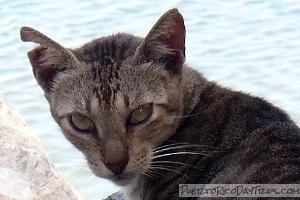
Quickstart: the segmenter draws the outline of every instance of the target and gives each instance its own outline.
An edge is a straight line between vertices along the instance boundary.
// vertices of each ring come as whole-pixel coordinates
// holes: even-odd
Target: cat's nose
[[[115,175],[117,175],[121,174],[127,165],[128,163],[129,158],[127,157],[125,158],[119,162],[115,163],[104,163],[106,167],[112,171]]]

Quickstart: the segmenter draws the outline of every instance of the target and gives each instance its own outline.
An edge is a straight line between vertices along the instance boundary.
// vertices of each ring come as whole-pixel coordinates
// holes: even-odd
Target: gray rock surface
[[[124,200],[123,197],[122,193],[121,192],[117,192],[111,195],[107,198],[104,200]]]
[[[16,111],[0,93],[0,199],[10,200],[12,199],[16,200],[20,199],[25,200],[34,200],[39,199],[47,200],[66,199],[75,200],[84,199],[82,194],[72,182],[68,178],[57,171],[46,155],[38,139],[35,135],[31,134],[29,129]]]

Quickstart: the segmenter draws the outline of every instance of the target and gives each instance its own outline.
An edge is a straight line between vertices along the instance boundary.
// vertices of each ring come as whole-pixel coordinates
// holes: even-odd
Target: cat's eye
[[[95,125],[94,124],[88,117],[78,114],[73,114],[69,116],[70,123],[73,127],[74,128],[78,131],[82,132],[86,132],[93,131],[95,129]]]
[[[149,119],[152,114],[152,104],[145,104],[143,105],[142,105],[137,108],[132,112],[128,122],[130,126],[131,125],[138,125],[142,123],[143,123]]]

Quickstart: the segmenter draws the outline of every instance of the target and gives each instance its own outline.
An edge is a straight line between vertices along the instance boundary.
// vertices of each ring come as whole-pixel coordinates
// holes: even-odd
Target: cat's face
[[[114,80],[108,85],[111,87],[118,82],[118,89],[113,93],[109,102],[105,102],[101,97],[103,90],[100,84],[94,81],[92,77],[94,73],[93,67],[86,66],[84,70],[71,72],[58,79],[53,90],[53,94],[50,98],[51,112],[59,124],[67,138],[79,149],[83,152],[86,157],[90,167],[96,175],[106,178],[120,180],[122,176],[131,177],[133,175],[146,172],[152,160],[152,150],[168,138],[174,131],[177,127],[179,117],[182,111],[181,92],[180,78],[172,78],[170,73],[154,64],[146,64],[142,66],[124,65],[120,70],[119,80]],[[126,162],[128,158],[128,162],[121,176],[117,173],[122,169],[121,163],[119,166],[113,166],[117,176],[109,168],[109,164],[115,164]],[[84,78],[81,74],[85,74]]]
[[[115,52],[107,54],[109,62],[87,62],[79,56],[82,49],[72,51],[65,48],[33,29],[25,28],[21,29],[21,36],[24,41],[33,41],[42,45],[28,53],[36,79],[44,90],[50,105],[52,115],[63,131],[68,140],[83,152],[93,173],[100,177],[109,179],[119,185],[126,185],[142,174],[146,174],[151,167],[151,163],[154,157],[153,150],[170,137],[178,126],[183,107],[181,81],[181,70],[184,60],[184,48],[185,31],[182,16],[174,9],[169,11],[159,19],[147,36],[133,52],[129,57],[119,61]],[[121,34],[105,38],[99,45],[116,41],[114,37],[123,37]],[[132,40],[137,40],[134,36],[130,36]]]

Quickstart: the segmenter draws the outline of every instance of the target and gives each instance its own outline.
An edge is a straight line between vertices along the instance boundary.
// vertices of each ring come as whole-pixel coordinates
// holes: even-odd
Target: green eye
[[[140,106],[132,112],[130,117],[129,120],[129,124],[132,125],[137,125],[142,123],[148,120],[152,113],[152,104],[145,104]]]
[[[78,131],[84,132],[88,132],[94,130],[95,128],[94,124],[88,117],[80,115],[81,114],[71,114],[69,120],[70,118],[70,123],[73,127],[74,128]]]

